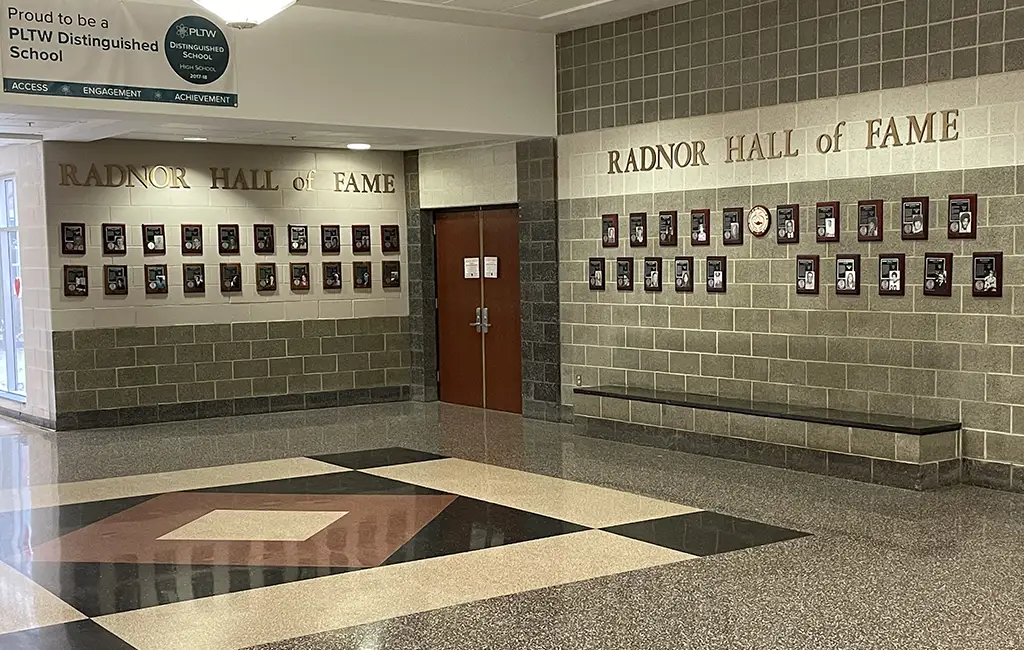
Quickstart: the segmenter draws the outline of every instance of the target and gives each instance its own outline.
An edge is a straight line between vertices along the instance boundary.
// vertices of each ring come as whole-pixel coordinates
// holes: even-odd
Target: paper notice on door
[[[484,257],[484,277],[488,279],[498,279],[498,257]]]
[[[464,279],[480,279],[480,258],[468,258],[464,258]]]

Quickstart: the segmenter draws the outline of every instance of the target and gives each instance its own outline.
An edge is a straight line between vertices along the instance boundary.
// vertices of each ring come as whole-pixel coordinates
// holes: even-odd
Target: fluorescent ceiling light
[[[208,138],[200,136],[194,136],[190,137],[183,137],[183,140],[187,142],[204,142],[208,140]]]
[[[294,4],[296,0],[193,0],[200,6],[217,16],[229,26],[242,29],[255,27]]]
[[[371,145],[364,143],[352,143],[347,145],[347,148],[351,150],[367,150],[371,149]]]

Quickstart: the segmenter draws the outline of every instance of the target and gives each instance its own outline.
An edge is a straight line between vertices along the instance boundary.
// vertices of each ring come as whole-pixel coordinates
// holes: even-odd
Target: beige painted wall
[[[420,152],[420,199],[422,208],[446,208],[488,205],[513,204],[518,202],[516,146],[514,142],[424,150]]]
[[[16,180],[19,223],[19,237],[22,265],[22,302],[26,365],[26,388],[27,398],[25,403],[0,398],[0,407],[45,420],[52,420],[54,416],[54,385],[50,309],[50,273],[48,257],[45,196],[43,182],[43,144],[35,143],[0,147],[0,178],[14,176]]]
[[[50,296],[54,331],[112,327],[402,316],[408,315],[407,289],[381,288],[381,260],[406,258],[406,251],[385,257],[381,249],[380,225],[398,224],[404,241],[406,221],[402,159],[400,152],[367,152],[110,140],[91,144],[46,143],[47,223],[51,237],[57,238],[61,222],[86,222],[89,253],[84,257],[64,256],[58,248],[50,248]],[[91,164],[160,165],[184,167],[190,189],[115,188],[61,186],[61,163],[76,164],[83,183]],[[271,169],[278,191],[251,191],[211,189],[211,168]],[[394,194],[335,192],[335,171],[394,175]],[[63,296],[62,267],[66,264],[88,264],[91,295],[84,299]],[[127,256],[104,257],[100,244],[102,223],[126,223],[129,247]],[[101,280],[103,264],[128,264],[130,281],[128,297],[104,296]],[[221,294],[217,280],[220,262],[242,263],[244,285],[242,294]],[[145,295],[144,264],[167,264],[170,278],[168,296]],[[168,241],[166,256],[144,257],[142,224],[164,224]],[[180,227],[184,223],[204,224],[204,256],[182,256]],[[239,224],[241,239],[241,255],[221,256],[216,246],[217,224]],[[183,294],[183,264],[206,264],[207,288],[205,295]],[[276,262],[280,290],[268,295],[256,292],[256,262]],[[293,292],[286,283],[289,262],[309,262],[313,287],[307,292]],[[275,223],[275,254],[256,255],[253,243],[253,224]],[[340,224],[343,246],[341,255],[320,254],[320,225]],[[321,287],[321,262],[342,261],[344,290],[329,293]],[[309,225],[309,254],[292,256],[287,249],[287,225]],[[355,256],[350,245],[352,224],[370,224],[373,241],[373,254]],[[352,262],[357,259],[373,262],[373,290],[356,292],[352,283]],[[292,180],[315,169],[314,191],[295,191]]]

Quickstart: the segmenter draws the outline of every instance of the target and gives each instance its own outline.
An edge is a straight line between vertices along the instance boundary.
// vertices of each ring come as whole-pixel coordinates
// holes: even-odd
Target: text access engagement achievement
[[[4,92],[47,96],[234,107],[238,105],[230,37],[223,27],[203,16],[188,14],[180,8],[161,5],[114,2],[110,0],[0,0],[0,31]]]

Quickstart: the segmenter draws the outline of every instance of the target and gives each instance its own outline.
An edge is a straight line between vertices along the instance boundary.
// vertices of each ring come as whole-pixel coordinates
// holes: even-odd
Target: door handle
[[[489,308],[484,307],[483,312],[481,325],[481,329],[482,333],[486,334],[489,330],[491,326],[489,319]]]
[[[475,321],[470,323],[470,327],[475,327],[478,333],[483,331],[484,324],[481,319],[482,313],[482,309],[479,307],[477,307]]]

